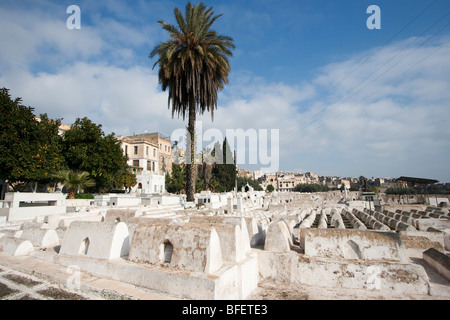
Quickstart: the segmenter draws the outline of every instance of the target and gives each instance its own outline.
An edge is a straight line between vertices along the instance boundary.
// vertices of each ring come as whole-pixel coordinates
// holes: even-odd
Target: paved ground
[[[51,284],[41,279],[1,266],[0,269],[0,299],[3,300],[80,300],[86,300],[91,298],[90,296],[65,289],[55,284]]]
[[[71,277],[75,275],[73,271],[69,272],[68,268],[37,259],[30,256],[14,257],[0,251],[0,300],[24,300],[28,299],[39,300],[141,300],[173,300],[174,298],[167,295],[137,287],[132,285],[111,279],[107,279],[83,272],[79,272],[79,284],[75,286],[75,281],[71,281]]]
[[[248,299],[257,300],[450,300],[450,282],[438,274],[421,259],[417,257],[410,257],[410,263],[421,265],[429,277],[430,289],[430,295],[418,295],[416,294],[400,295],[389,294],[385,292],[380,292],[376,290],[371,291],[367,290],[361,290],[337,288],[326,288],[303,285],[299,286],[288,283],[273,282],[269,280],[262,281],[258,284],[258,288],[254,291]]]
[[[67,268],[28,256],[14,257],[0,251],[0,300],[88,300],[92,299],[119,300],[171,300],[175,298],[156,292],[144,290],[135,286],[111,279],[106,279],[82,272],[80,278],[80,287],[72,290],[66,283],[74,273],[68,272]],[[404,299],[409,300],[450,300],[450,283],[437,274],[423,263],[422,259],[411,259],[413,263],[421,264],[425,268],[430,280],[431,295],[419,295],[397,296],[382,294],[376,291],[372,292],[353,290],[345,290],[341,288],[325,288],[275,283],[268,281],[262,281],[248,299],[253,300],[321,300],[325,299],[364,300]]]

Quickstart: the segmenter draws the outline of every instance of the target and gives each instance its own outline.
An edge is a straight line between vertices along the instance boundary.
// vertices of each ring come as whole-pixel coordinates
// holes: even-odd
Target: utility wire
[[[417,15],[408,23],[403,27],[392,37],[383,45],[385,46],[391,42],[394,39],[409,26],[415,21],[430,8],[439,0],[436,0],[428,6]],[[361,62],[348,74],[343,78],[338,81],[341,82],[345,80],[346,79],[358,69],[373,57],[377,53],[381,50],[381,46],[379,49],[375,51],[365,59]]]
[[[383,87],[376,92],[374,92],[363,100],[362,103],[369,101],[375,94],[387,87],[393,83],[398,80],[410,71],[419,65],[431,56],[437,53],[437,52],[450,44],[450,42],[446,42],[437,47],[437,48],[417,62],[409,67],[409,68],[383,86]],[[448,27],[450,23],[445,26]]]
[[[363,90],[370,84],[370,82],[349,96],[347,98],[346,96],[359,87],[367,81],[375,74],[379,71],[401,53],[404,51],[400,49],[395,55],[391,57],[388,61],[378,68],[367,77],[355,87],[345,93],[339,98],[335,102],[331,103],[334,105],[346,97],[347,100]],[[429,41],[442,31],[449,26],[450,22],[442,28],[425,41],[419,46],[414,49],[409,53],[397,62],[395,63],[397,64],[405,59],[410,55]],[[410,45],[417,41],[424,34],[430,30],[450,13],[450,11],[445,14],[426,30],[419,35],[415,40],[406,45]],[[319,119],[323,117],[323,114],[327,112],[327,110],[325,107],[323,110],[318,113],[319,114],[302,128],[308,127],[319,120]],[[381,74],[375,78],[371,80],[373,82],[392,69],[391,68],[386,70]],[[340,105],[346,101],[343,101],[337,105]]]
[[[383,47],[387,45],[391,42],[401,33],[421,16],[439,1],[440,0],[436,0],[426,7],[404,26],[386,42],[383,46],[378,48],[378,50],[374,50],[372,54],[367,57],[356,66],[352,71],[342,78],[337,81],[337,83],[341,83],[345,80],[351,75],[380,51]],[[336,85],[328,89],[326,93],[320,97],[318,97],[309,104],[311,105],[316,102],[320,99],[323,99],[323,96],[327,96],[337,87]]]
[[[433,35],[422,43],[420,46],[416,47],[411,51],[400,59],[399,61],[395,62],[396,67],[397,65],[403,61],[413,53],[423,46],[424,44],[428,42],[436,36],[450,25],[450,22]],[[347,101],[354,96],[362,91],[375,81],[377,80],[388,72],[393,70],[392,68],[388,68],[383,72],[369,82],[357,91],[352,94],[348,97],[347,96]],[[374,72],[360,84],[362,84],[363,83],[373,75],[380,69],[379,69]],[[409,70],[416,66],[419,63],[415,63],[412,67],[407,70]],[[316,119],[311,122],[311,124],[316,121],[320,119]],[[339,105],[345,103],[345,101],[338,104]],[[448,11],[447,15],[450,13]],[[383,66],[387,64],[385,62],[385,64]],[[426,58],[428,57],[427,55]]]

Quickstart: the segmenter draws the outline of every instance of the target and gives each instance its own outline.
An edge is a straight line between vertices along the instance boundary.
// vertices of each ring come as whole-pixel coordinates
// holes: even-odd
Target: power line
[[[439,1],[440,0],[435,0],[429,5],[425,8],[419,13],[415,16],[395,34],[381,47],[377,50],[376,50],[362,61],[349,73],[345,76],[336,82],[340,83],[349,77],[351,75],[380,51],[383,47],[389,44],[393,40],[402,32],[414,22],[427,11]],[[337,87],[335,86],[334,86],[329,89],[328,89],[326,93],[320,97],[318,97],[309,104],[311,105],[323,98],[323,96],[327,96]]]
[[[332,103],[333,105],[337,103],[346,97],[347,100],[363,90],[372,82],[376,80],[389,71],[393,69],[388,69],[361,88],[349,96],[347,98],[346,96],[359,87],[367,81],[375,74],[379,71],[401,53],[403,52],[403,49],[399,49],[399,51],[394,55],[385,63],[373,72],[361,82],[356,86],[351,89],[342,95],[336,101]],[[422,42],[419,46],[415,48],[405,56],[396,63],[397,64],[405,59],[414,52],[441,32],[450,25],[450,23],[439,30],[434,34],[426,40]],[[418,40],[424,34],[430,30],[438,23],[450,13],[450,11],[445,14],[426,30],[420,34],[417,38],[411,42],[407,44],[408,46],[412,44]],[[313,124],[322,118],[327,111],[326,107],[313,119],[302,128],[306,128]],[[342,101],[339,105],[344,103],[346,101]]]
[[[398,66],[400,62],[404,61],[409,56],[420,48],[423,47],[424,44],[428,42],[450,25],[450,23],[448,23],[436,33],[423,42],[420,46],[416,47],[411,51],[400,59],[399,61],[395,62],[395,65]],[[364,90],[366,88],[372,83],[377,80],[388,72],[393,70],[390,68],[388,69],[387,69],[376,77],[374,78],[364,86],[357,91],[355,92],[347,98],[347,100],[353,97],[357,94]],[[381,67],[380,67],[362,82],[360,84],[364,83],[364,82],[381,69]],[[416,64],[411,67],[417,66],[417,62]],[[344,103],[345,101],[339,104],[339,105]],[[387,64],[386,62],[382,67]],[[401,51],[397,52],[400,53]],[[398,54],[394,55],[397,56]]]
[[[382,46],[385,46],[391,42],[394,39],[409,26],[415,21],[424,13],[435,4],[435,3],[440,0],[436,0],[428,6],[418,14],[408,23],[403,27],[392,37]],[[381,46],[379,49],[375,51],[365,59],[356,66],[352,71],[339,81],[340,82],[344,81],[346,79],[358,69],[373,57],[377,53],[381,50]]]
[[[417,62],[409,67],[409,68],[383,86],[380,90],[384,89],[385,88],[402,77],[403,76],[423,62],[431,56],[435,54],[440,50],[450,44],[450,42],[446,42],[437,47],[437,48]],[[363,103],[369,100],[373,95],[377,93],[378,92],[374,92],[364,100],[362,101]],[[448,27],[450,23],[445,26]]]

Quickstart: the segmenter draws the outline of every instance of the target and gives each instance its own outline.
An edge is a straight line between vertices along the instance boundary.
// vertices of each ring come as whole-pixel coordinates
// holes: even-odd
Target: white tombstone
[[[22,256],[27,255],[33,252],[34,250],[33,244],[28,240],[17,238],[9,237],[5,235],[1,234],[0,235],[0,251],[6,252],[7,253],[13,256]]]
[[[292,236],[289,230],[289,226],[287,224],[284,220],[278,220],[270,224],[266,233],[266,237],[265,241],[264,250],[282,252],[288,252],[291,250],[292,242]]]
[[[129,232],[127,226],[124,222],[120,222],[116,223],[112,222],[84,221],[75,221],[71,223],[66,232],[60,250],[60,254],[75,256],[84,256],[92,258],[103,259],[109,260],[119,258],[128,254],[129,250]]]

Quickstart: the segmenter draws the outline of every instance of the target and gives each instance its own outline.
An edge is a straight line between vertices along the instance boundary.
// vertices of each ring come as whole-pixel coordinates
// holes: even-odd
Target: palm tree
[[[75,193],[77,193],[81,190],[87,187],[91,187],[95,186],[95,180],[91,179],[89,172],[76,172],[68,170],[63,170],[58,172],[54,175],[54,179],[64,185],[69,189],[69,195],[68,199],[75,199]]]
[[[184,18],[178,7],[174,9],[174,13],[178,27],[162,21],[157,22],[170,34],[170,40],[157,45],[150,54],[150,58],[159,57],[153,67],[159,64],[159,82],[162,86],[163,91],[169,88],[168,101],[168,108],[172,107],[172,118],[175,114],[183,116],[183,121],[188,114],[188,137],[187,146],[186,187],[187,201],[194,201],[195,185],[196,176],[194,163],[195,151],[195,129],[196,113],[202,114],[206,111],[210,112],[213,120],[214,111],[217,107],[218,91],[223,89],[228,82],[230,67],[228,58],[232,56],[231,49],[234,49],[233,39],[219,34],[210,28],[221,15],[214,15],[213,8],[207,8],[205,4],[201,3],[193,6],[189,1],[186,6]]]

